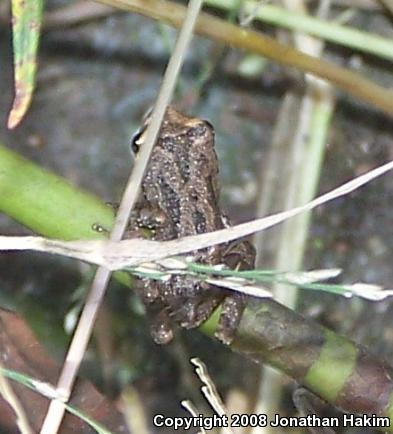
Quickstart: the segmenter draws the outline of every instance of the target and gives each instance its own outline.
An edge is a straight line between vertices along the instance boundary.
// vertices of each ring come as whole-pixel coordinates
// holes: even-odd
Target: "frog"
[[[166,110],[161,127],[142,180],[140,196],[132,214],[129,230],[132,234],[149,231],[149,237],[156,241],[165,241],[215,231],[230,226],[229,218],[222,212],[219,204],[218,161],[215,149],[215,134],[213,126],[207,121],[184,115],[170,105]],[[138,280],[137,291],[151,320],[150,327],[151,336],[157,344],[166,344],[172,341],[176,328],[194,329],[198,327],[210,318],[220,304],[221,311],[215,336],[224,343],[229,345],[234,337],[246,304],[246,297],[242,294],[207,283],[192,276],[178,274],[173,275],[162,281],[143,278]],[[200,264],[215,266],[222,264],[229,268],[242,270],[254,268],[255,250],[250,242],[242,239],[190,252],[186,258]],[[146,129],[150,120],[149,114],[145,119],[143,125],[133,137],[131,143],[136,158],[145,141]]]

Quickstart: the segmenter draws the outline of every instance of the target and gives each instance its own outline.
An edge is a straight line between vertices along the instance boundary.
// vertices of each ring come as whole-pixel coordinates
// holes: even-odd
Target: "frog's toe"
[[[168,344],[172,340],[174,335],[171,321],[166,311],[167,310],[163,310],[155,317],[150,327],[151,335],[155,343],[161,345]]]

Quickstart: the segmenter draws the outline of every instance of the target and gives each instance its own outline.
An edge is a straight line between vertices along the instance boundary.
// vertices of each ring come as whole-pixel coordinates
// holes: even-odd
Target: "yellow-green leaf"
[[[13,128],[19,123],[25,114],[31,102],[33,90],[34,90],[37,65],[37,53],[40,33],[42,20],[43,0],[12,0],[12,17],[13,39],[14,71],[15,93],[13,104],[8,120],[8,127]]]

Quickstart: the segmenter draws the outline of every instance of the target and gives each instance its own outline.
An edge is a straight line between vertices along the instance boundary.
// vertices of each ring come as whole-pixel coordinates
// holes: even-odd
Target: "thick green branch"
[[[28,227],[37,233],[42,234],[48,237],[66,240],[104,238],[104,234],[94,230],[93,225],[98,224],[104,228],[110,229],[113,223],[113,211],[101,201],[89,193],[76,189],[65,180],[23,158],[5,147],[0,146],[0,210],[22,224]]]
[[[366,349],[277,303],[270,299],[249,307],[243,316],[237,336],[231,348],[256,361],[269,364],[290,376],[330,403],[348,412],[389,417],[393,422],[393,370],[390,366],[368,353]],[[389,431],[393,432],[392,422]]]
[[[96,197],[73,186],[64,179],[44,169],[25,159],[16,153],[0,145],[0,211],[37,233],[48,237],[66,240],[89,239],[101,238],[105,237],[107,233],[96,231],[95,226],[110,230],[114,220],[114,214],[112,210]],[[127,273],[117,272],[114,276],[124,284],[130,285],[130,277]]]

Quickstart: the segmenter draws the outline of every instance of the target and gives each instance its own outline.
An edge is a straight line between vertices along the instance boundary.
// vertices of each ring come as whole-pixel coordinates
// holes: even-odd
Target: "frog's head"
[[[184,135],[192,137],[214,136],[214,127],[207,121],[196,118],[188,117],[184,115],[170,106],[168,106],[160,129],[159,138],[167,138],[180,137]],[[142,125],[133,136],[131,142],[131,147],[134,155],[137,155],[146,138],[146,132],[151,118],[152,108],[145,114]]]

